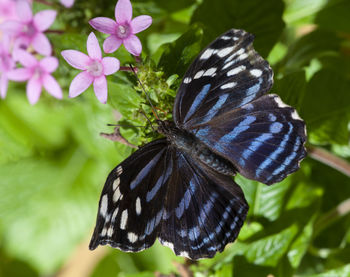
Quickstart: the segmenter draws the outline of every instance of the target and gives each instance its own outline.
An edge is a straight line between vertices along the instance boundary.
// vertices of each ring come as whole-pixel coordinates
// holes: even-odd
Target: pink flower
[[[62,91],[59,85],[55,79],[50,74],[55,71],[58,66],[58,62],[57,58],[53,57],[46,57],[38,61],[34,56],[23,50],[19,49],[16,52],[16,57],[23,66],[23,68],[18,68],[11,71],[7,75],[10,80],[19,81],[28,81],[26,88],[27,95],[28,99],[31,104],[35,104],[38,100],[40,96],[42,90],[42,86],[53,96],[59,99],[63,98],[62,97]]]
[[[46,30],[51,26],[54,21],[56,17],[56,11],[52,10],[45,10],[39,12],[33,16],[30,4],[26,1],[17,1],[17,10],[18,20],[9,20],[0,25],[0,28],[7,34],[15,38],[15,43],[14,48],[16,49],[26,47],[32,45],[35,51],[43,55],[47,56],[51,55],[52,50],[50,42],[47,38],[43,33]]]
[[[6,96],[8,85],[8,75],[7,77],[8,72],[12,70],[15,66],[15,63],[10,52],[10,40],[7,35],[2,38],[2,40],[0,43],[0,71],[1,75],[0,80],[0,94],[1,98],[5,98]]]
[[[2,21],[4,20],[15,19],[17,18],[16,9],[16,2],[12,0],[0,0],[0,20]]]
[[[103,50],[107,53],[111,53],[117,50],[122,43],[123,43],[128,52],[130,52],[132,55],[139,56],[142,50],[142,45],[139,39],[134,35],[144,30],[150,26],[152,22],[152,18],[147,15],[142,15],[132,19],[132,8],[130,0],[119,0],[116,5],[115,10],[115,15],[116,21],[109,18],[103,17],[98,17],[91,20],[89,22],[92,27],[99,31],[110,35],[104,42],[103,46]]]
[[[94,91],[96,96],[100,102],[105,104],[107,101],[108,90],[107,92],[107,81],[105,76],[112,74],[119,70],[120,64],[118,59],[111,57],[106,57],[102,58],[101,50],[96,36],[91,32],[87,41],[87,51],[89,56],[79,51],[73,50],[66,50],[61,52],[63,58],[73,67],[84,71],[80,73],[73,79],[69,89],[69,97],[75,97],[84,92],[93,82]]]
[[[74,2],[74,0],[60,0],[61,4],[67,8],[69,8],[73,6]]]

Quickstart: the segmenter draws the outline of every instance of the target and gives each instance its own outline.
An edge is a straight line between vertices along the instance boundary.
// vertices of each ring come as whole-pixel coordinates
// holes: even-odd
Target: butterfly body
[[[158,121],[158,131],[166,137],[151,142],[140,148],[111,171],[102,190],[96,224],[89,247],[92,251],[99,245],[109,244],[113,247],[125,251],[137,252],[152,246],[157,238],[163,245],[172,249],[176,255],[187,257],[193,260],[212,257],[218,252],[222,252],[228,243],[235,241],[247,215],[248,205],[241,189],[232,178],[237,173],[245,177],[269,185],[280,181],[298,169],[301,161],[306,155],[305,147],[306,135],[305,124],[294,108],[284,104],[277,94],[264,94],[271,88],[273,81],[272,67],[252,48],[253,36],[243,30],[232,29],[220,36],[201,52],[186,72],[175,99],[173,111],[173,121]]]
[[[158,120],[158,131],[164,135],[165,135],[170,146],[175,147],[179,151],[181,151],[191,157],[197,162],[202,163],[221,174],[232,176],[235,175],[236,170],[234,168],[232,164],[215,153],[200,140],[190,133],[175,126],[174,122],[168,121],[162,121]]]

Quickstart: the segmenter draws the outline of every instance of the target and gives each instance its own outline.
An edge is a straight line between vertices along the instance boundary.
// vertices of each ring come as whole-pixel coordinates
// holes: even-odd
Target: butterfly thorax
[[[217,172],[226,175],[235,175],[236,171],[233,165],[229,162],[212,151],[202,142],[192,134],[186,131],[175,126],[174,122],[168,121],[158,121],[159,126],[158,128],[158,132],[166,136],[171,146],[175,147],[179,150],[187,154],[195,160],[208,166]]]

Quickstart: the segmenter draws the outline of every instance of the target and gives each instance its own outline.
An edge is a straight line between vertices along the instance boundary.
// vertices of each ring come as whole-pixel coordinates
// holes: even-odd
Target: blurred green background
[[[255,35],[254,48],[271,63],[275,73],[275,82],[272,92],[279,94],[286,103],[294,106],[307,123],[309,156],[302,162],[300,170],[280,183],[269,187],[237,176],[236,180],[242,187],[250,207],[248,217],[237,241],[212,259],[189,264],[158,243],[146,251],[135,254],[126,253],[107,247],[100,247],[94,252],[88,251],[88,244],[95,222],[100,193],[108,172],[132,152],[127,146],[101,138],[99,132],[113,132],[106,124],[113,123],[122,115],[125,121],[132,121],[143,100],[139,93],[132,88],[136,83],[134,78],[124,71],[109,77],[109,98],[106,106],[98,102],[91,89],[75,99],[68,99],[68,88],[71,80],[78,72],[69,67],[59,54],[62,49],[75,49],[86,52],[86,39],[92,29],[88,24],[89,19],[99,16],[113,17],[115,2],[108,0],[77,1],[72,9],[65,9],[54,3],[59,15],[52,29],[64,31],[48,33],[56,55],[60,60],[60,67],[54,74],[64,90],[64,100],[58,101],[44,92],[35,107],[29,104],[25,95],[25,84],[11,84],[6,99],[0,101],[0,276],[158,276],[162,274],[188,276],[189,272],[197,276],[329,276],[350,276],[350,147],[349,142],[350,96],[350,0],[217,0],[163,0],[133,1],[134,15],[147,14],[153,17],[153,25],[138,35],[143,44],[143,58],[148,65],[140,72],[147,88],[160,104],[171,107],[174,93],[188,65],[204,46],[229,28],[241,28]],[[134,59],[122,48],[113,54],[124,65]],[[123,130],[124,134],[131,142],[138,143],[142,135],[132,130]],[[34,9],[48,9],[45,5],[34,2]],[[158,95],[155,91],[163,88],[168,96]],[[102,46],[103,36],[96,31]]]

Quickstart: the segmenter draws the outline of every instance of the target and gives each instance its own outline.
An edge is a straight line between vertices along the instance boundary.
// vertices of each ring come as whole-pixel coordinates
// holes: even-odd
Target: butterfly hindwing
[[[168,145],[165,139],[160,139],[147,144],[134,153],[119,165],[109,174],[101,195],[96,225],[93,236],[90,243],[90,249],[94,249],[100,244],[109,244],[113,247],[126,251],[138,252],[153,245],[159,231],[165,196],[167,189],[164,184],[170,176],[172,168],[166,161],[169,160],[167,149]]]
[[[230,161],[237,168],[239,173],[248,178],[253,179],[266,184],[270,184],[281,181],[289,174],[297,170],[300,162],[306,155],[304,144],[306,140],[306,135],[305,124],[298,115],[295,109],[283,103],[281,99],[276,95],[265,95],[238,109],[229,111],[217,117],[206,123],[192,126],[190,130],[194,134],[215,152]]]
[[[173,173],[167,184],[168,190],[165,205],[165,212],[163,218],[162,228],[159,237],[161,243],[173,249],[176,255],[184,256],[195,260],[201,258],[213,257],[215,253],[223,251],[226,245],[236,239],[247,213],[248,207],[242,191],[237,184],[235,184],[231,177],[219,174],[202,164],[200,164],[187,155],[172,148],[173,169]]]
[[[200,53],[196,59],[192,64],[185,75],[176,97],[174,107],[173,114],[174,120],[178,127],[186,127],[196,124],[206,122],[226,111],[237,108],[262,95],[271,88],[273,81],[273,72],[269,65],[253,48],[252,44],[254,36],[244,31],[232,29],[219,37]]]

